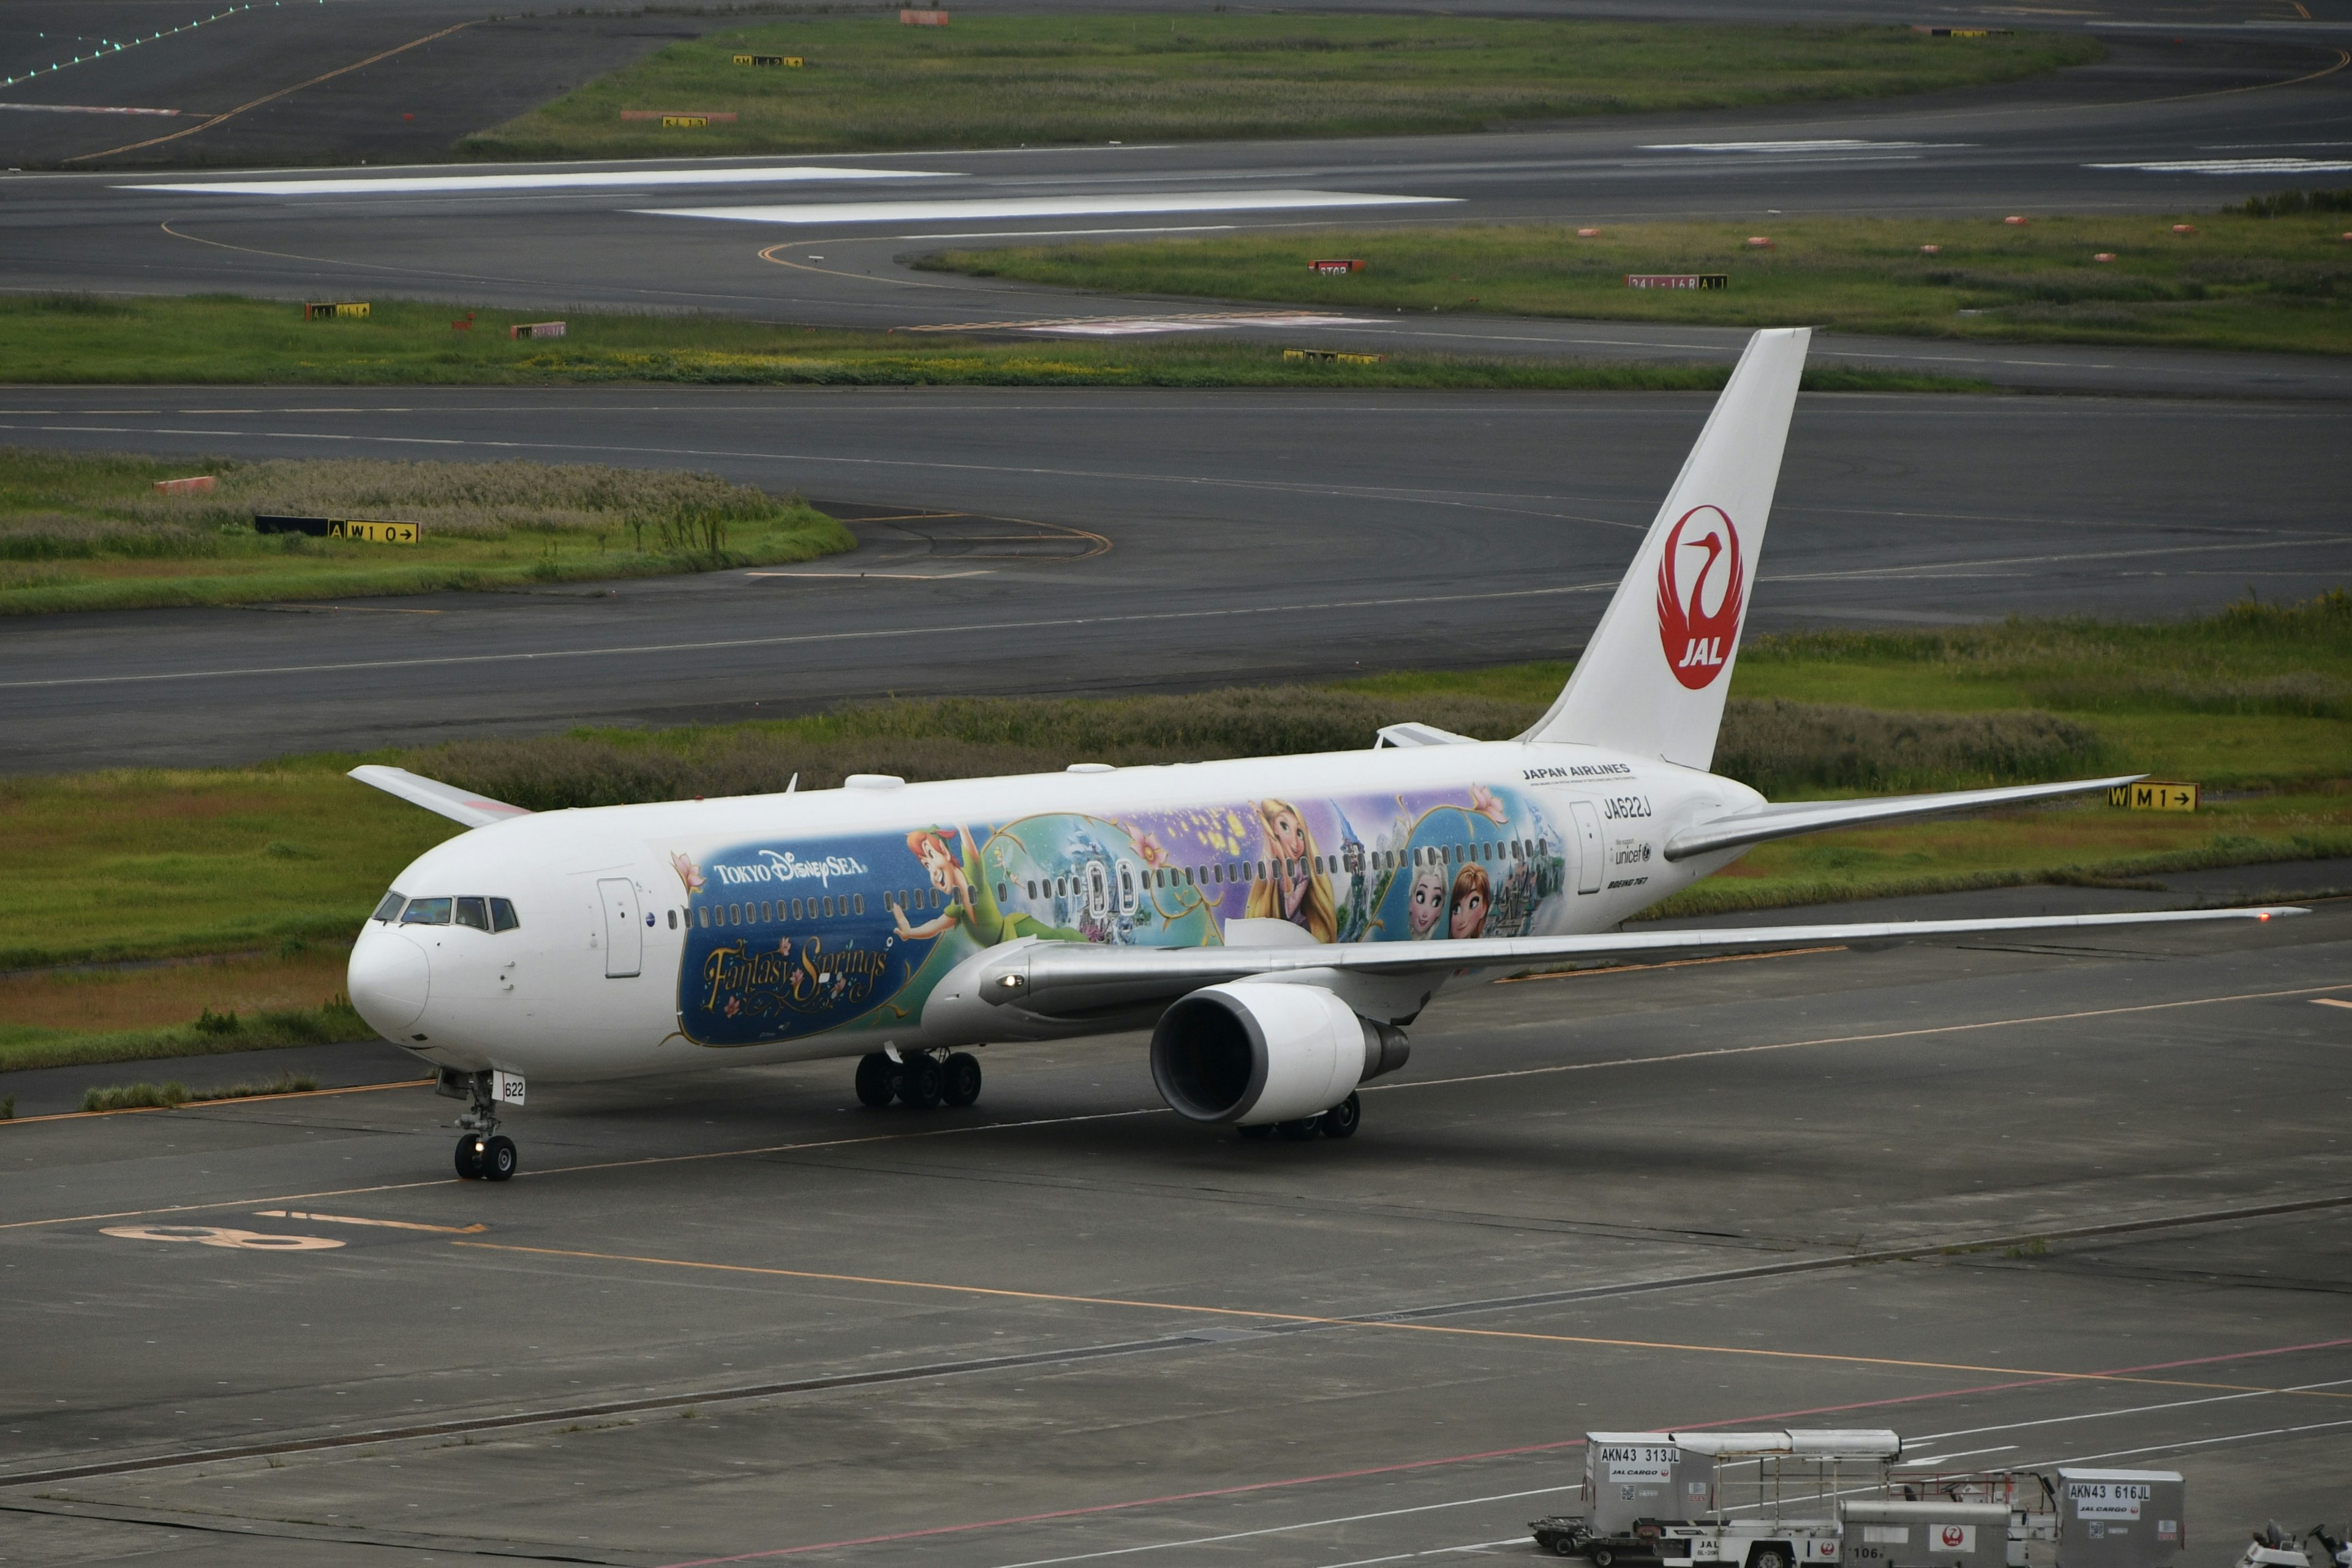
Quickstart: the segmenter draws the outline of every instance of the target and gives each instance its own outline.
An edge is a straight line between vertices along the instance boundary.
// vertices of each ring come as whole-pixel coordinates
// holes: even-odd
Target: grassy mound
[[[492,130],[461,141],[459,154],[488,158],[602,158],[1475,132],[1515,121],[1888,96],[2010,80],[2098,58],[2101,47],[2086,37],[2032,35],[1971,40],[1926,37],[1896,26],[1692,26],[1433,16],[1254,16],[1222,13],[1168,16],[976,16],[959,12],[948,27],[900,26],[892,16],[813,16],[750,26],[677,43]],[[799,67],[736,65],[737,54],[800,58]],[[662,115],[733,115],[704,125],[662,125]]]

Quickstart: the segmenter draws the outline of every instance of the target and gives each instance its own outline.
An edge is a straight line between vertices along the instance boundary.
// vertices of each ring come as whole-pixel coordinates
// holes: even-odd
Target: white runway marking
[[[2352,161],[2307,159],[2297,157],[2218,159],[2084,164],[2093,170],[2201,174],[2220,175],[2326,173],[2352,170]]]
[[[1005,1564],[1003,1568],[1051,1568],[1056,1564],[1092,1561],[1181,1547],[1228,1542],[1303,1531],[1546,1495],[1576,1489],[1579,1483],[1562,1485],[1336,1517],[1271,1527],[1160,1542]]]
[[[1348,208],[1422,205],[1449,205],[1459,199],[1296,189],[1241,192],[1174,192],[1126,195],[979,198],[929,202],[860,202],[635,210],[645,215],[796,225],[902,222],[1236,211]]]
[[[1009,329],[1045,335],[1120,336],[1151,333],[1225,330],[1245,325],[1296,328],[1379,324],[1370,320],[1318,313],[1204,315],[1154,318],[1118,318],[1017,324]]]
[[[1913,141],[1874,141],[1855,139],[1825,139],[1818,140],[1706,142],[1643,144],[1635,150],[1647,151],[1778,153],[1876,151],[1964,147],[1975,144],[1961,142],[1929,143]]]
[[[797,165],[715,169],[586,171],[518,174],[459,174],[411,176],[374,176],[241,181],[203,181],[127,184],[115,187],[127,190],[283,196],[621,188],[791,183],[818,181],[926,179],[959,176],[944,172]]]

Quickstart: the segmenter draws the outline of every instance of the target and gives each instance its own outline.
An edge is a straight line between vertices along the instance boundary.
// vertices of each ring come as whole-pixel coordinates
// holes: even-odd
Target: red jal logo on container
[[[1962,1547],[1966,1538],[1964,1527],[1948,1524],[1941,1527],[1940,1531],[1941,1543],[1947,1550],[1958,1550]]]
[[[1675,677],[1686,688],[1696,690],[1707,687],[1726,666],[1736,645],[1744,595],[1744,566],[1737,533],[1727,513],[1713,505],[1701,505],[1685,513],[1670,532],[1659,567],[1657,606],[1663,650]]]

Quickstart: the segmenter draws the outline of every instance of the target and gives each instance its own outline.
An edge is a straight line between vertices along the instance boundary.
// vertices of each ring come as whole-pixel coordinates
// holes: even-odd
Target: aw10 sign
[[[1727,513],[1717,507],[1704,504],[1685,514],[1669,533],[1658,569],[1657,609],[1663,650],[1670,668],[1682,685],[1696,691],[1717,679],[1736,647],[1745,589],[1744,563],[1736,530]]]

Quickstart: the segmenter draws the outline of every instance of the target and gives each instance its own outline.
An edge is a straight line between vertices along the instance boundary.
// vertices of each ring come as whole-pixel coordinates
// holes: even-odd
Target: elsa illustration
[[[1435,929],[1445,910],[1448,895],[1444,869],[1433,862],[1424,862],[1416,870],[1411,890],[1407,916],[1410,939],[1416,941],[1434,940],[1439,934]]]
[[[1336,911],[1327,879],[1315,868],[1317,855],[1311,833],[1302,815],[1287,802],[1269,798],[1259,803],[1257,809],[1270,856],[1275,857],[1274,876],[1252,883],[1244,910],[1245,917],[1285,920],[1308,931],[1319,942],[1332,942],[1337,935]]]
[[[1482,937],[1492,903],[1491,879],[1481,866],[1465,866],[1454,879],[1449,903],[1450,934],[1456,941]]]

